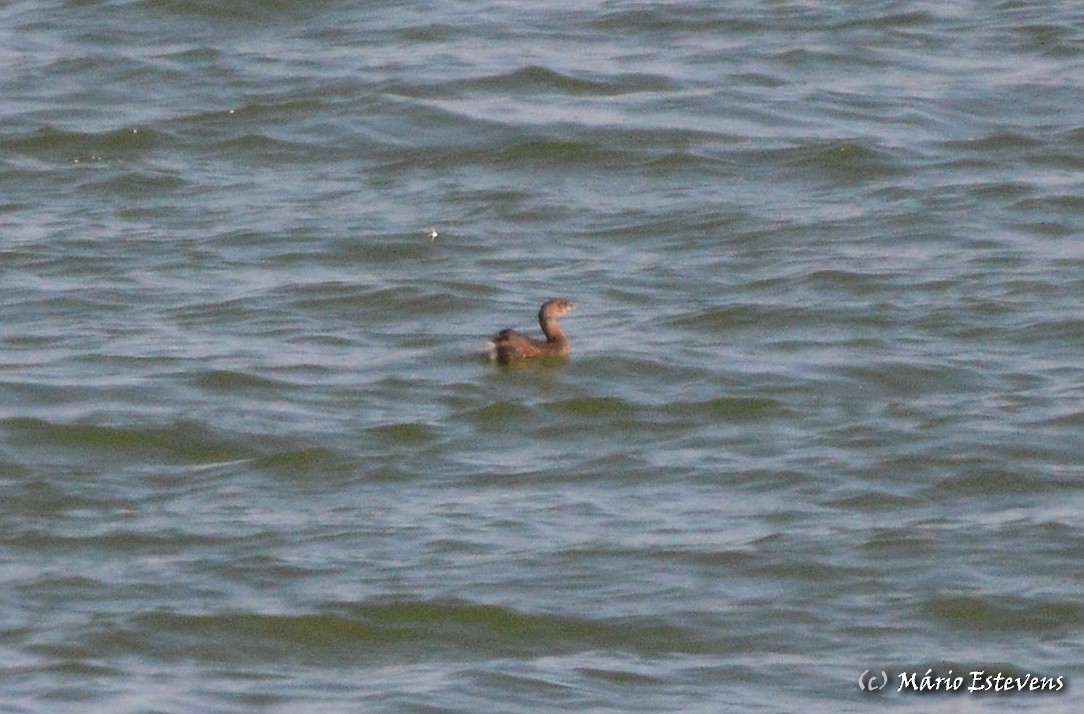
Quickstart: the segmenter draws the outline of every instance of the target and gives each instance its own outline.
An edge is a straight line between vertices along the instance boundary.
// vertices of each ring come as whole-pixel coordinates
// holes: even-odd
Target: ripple
[[[130,160],[144,155],[156,149],[166,138],[163,134],[152,129],[133,127],[97,133],[82,133],[53,128],[42,129],[29,136],[0,140],[0,150],[10,151],[53,162],[76,163],[92,163],[121,159]]]
[[[783,416],[786,412],[782,402],[776,398],[744,397],[730,396],[728,397],[716,397],[704,400],[676,402],[667,406],[665,411],[675,416],[693,417],[709,421],[718,420],[758,420],[766,418]]]
[[[199,373],[191,377],[193,383],[200,387],[211,391],[227,393],[250,390],[283,389],[296,387],[298,385],[279,379],[275,379],[251,373],[231,370],[212,370]]]
[[[427,87],[423,95],[442,94],[460,92],[538,93],[544,94],[552,92],[573,96],[583,95],[592,96],[618,96],[632,93],[673,91],[679,87],[671,78],[658,75],[628,74],[577,76],[568,75],[543,66],[528,66],[509,72],[490,76],[440,84],[434,87]]]
[[[33,418],[9,418],[0,422],[4,429],[14,434],[21,440],[103,453],[118,459],[154,457],[181,464],[196,464],[244,459],[253,455],[253,450],[242,441],[226,437],[198,423],[182,421],[169,425],[151,427],[135,426],[112,426],[97,424],[60,424]]]
[[[689,630],[652,617],[613,620],[524,613],[510,608],[453,600],[426,601],[404,600],[329,605],[322,614],[268,614],[245,612],[208,615],[159,612],[138,614],[121,628],[102,631],[88,640],[87,645],[108,652],[130,648],[164,662],[197,657],[220,661],[241,657],[249,661],[301,661],[314,664],[360,658],[364,661],[416,661],[428,659],[437,652],[465,654],[475,652],[498,657],[531,656],[618,649],[642,654],[704,651],[706,643]]]
[[[985,595],[953,595],[934,598],[925,604],[929,616],[946,626],[963,631],[997,631],[1007,633],[1066,633],[1080,627],[1084,620],[1084,612],[1077,603],[1032,597],[992,593]]]

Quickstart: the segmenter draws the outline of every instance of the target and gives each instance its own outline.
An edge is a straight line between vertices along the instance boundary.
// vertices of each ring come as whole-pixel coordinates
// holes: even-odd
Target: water
[[[0,684],[5,712],[436,712],[1075,711],[1080,709],[1084,464],[1084,243],[1084,13],[1074,1],[529,3],[141,0],[13,1],[0,8]],[[565,325],[575,351],[568,364],[499,369],[478,359],[484,337],[505,326],[531,331],[538,304],[555,295],[578,303]],[[897,693],[901,674],[943,676],[1064,677],[1060,693]],[[859,690],[863,670],[891,677],[879,695]]]

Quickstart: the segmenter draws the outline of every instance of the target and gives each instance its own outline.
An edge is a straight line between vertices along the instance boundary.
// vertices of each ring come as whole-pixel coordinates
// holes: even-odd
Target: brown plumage
[[[572,311],[574,307],[570,302],[560,299],[546,301],[540,308],[538,317],[541,328],[546,340],[540,341],[510,329],[503,330],[492,338],[487,344],[487,353],[490,359],[503,363],[530,358],[548,356],[567,356],[570,352],[570,346],[567,338],[557,325],[557,319]]]

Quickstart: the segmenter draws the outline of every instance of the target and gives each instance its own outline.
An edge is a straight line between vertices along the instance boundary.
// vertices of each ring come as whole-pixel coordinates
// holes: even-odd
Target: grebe
[[[486,352],[490,359],[502,363],[523,359],[548,356],[567,356],[570,352],[569,341],[557,324],[557,319],[573,310],[573,304],[563,299],[553,299],[544,303],[539,310],[538,317],[541,328],[546,340],[540,341],[510,329],[503,330],[488,341]]]

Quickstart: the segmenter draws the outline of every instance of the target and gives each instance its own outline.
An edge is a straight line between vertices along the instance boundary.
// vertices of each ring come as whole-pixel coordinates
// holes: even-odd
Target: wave
[[[542,66],[528,65],[511,71],[466,79],[460,79],[433,84],[415,85],[393,85],[387,89],[390,93],[408,96],[446,96],[474,92],[511,93],[522,96],[555,93],[570,96],[618,96],[626,94],[649,92],[670,92],[678,90],[683,86],[676,80],[662,75],[635,73],[573,75]]]
[[[143,157],[159,147],[168,137],[161,131],[144,127],[130,127],[97,132],[76,132],[50,127],[46,127],[26,135],[0,140],[0,150],[16,153],[51,162],[60,161],[67,163],[89,163]]]
[[[0,421],[0,426],[17,435],[21,441],[55,445],[68,448],[98,451],[117,457],[151,457],[173,463],[202,463],[243,460],[257,455],[254,449],[247,446],[244,439],[231,438],[196,422],[184,421],[158,426],[118,426],[84,423],[70,424],[56,423],[30,417],[14,417]]]
[[[330,603],[317,612],[303,614],[242,612],[208,614],[175,612],[151,612],[136,614],[115,630],[99,633],[87,645],[107,651],[129,648],[167,660],[195,657],[234,662],[239,656],[259,661],[290,660],[397,660],[416,661],[444,657],[529,657],[601,650],[632,652],[643,656],[710,651],[711,645],[701,632],[657,616],[597,617],[522,612],[512,608],[453,599],[378,598],[360,603]]]

